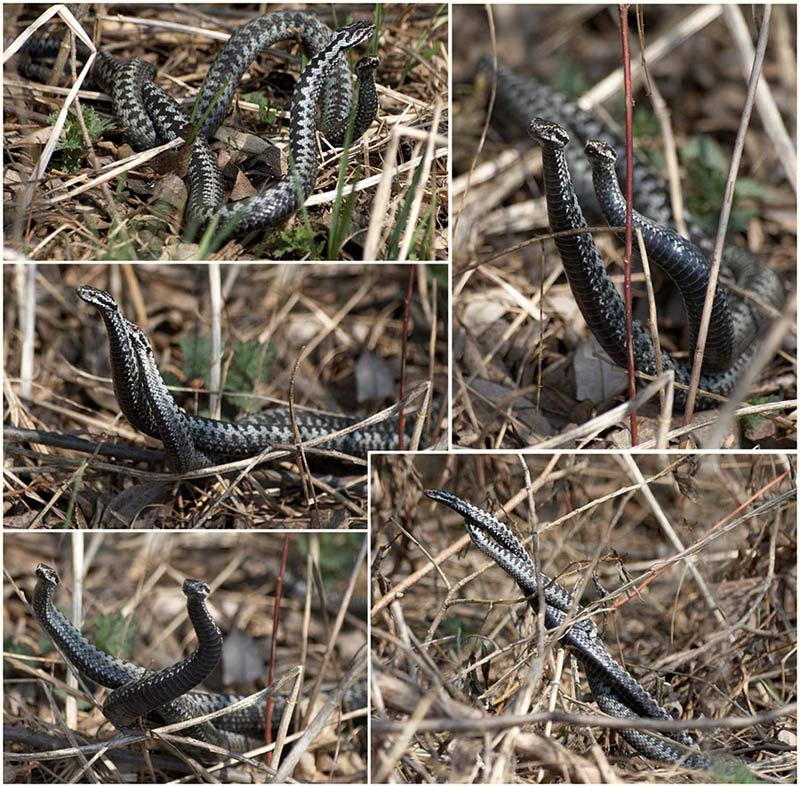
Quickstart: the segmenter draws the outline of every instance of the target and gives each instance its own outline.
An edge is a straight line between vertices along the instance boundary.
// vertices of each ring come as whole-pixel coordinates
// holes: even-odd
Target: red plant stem
[[[624,78],[625,103],[626,171],[626,214],[624,264],[624,292],[626,323],[629,399],[633,400],[636,394],[632,318],[632,288],[631,275],[632,241],[633,181],[632,177],[633,159],[632,114],[632,89],[629,42],[628,37],[628,4],[620,4],[618,8],[620,24]],[[630,414],[631,438],[632,445],[638,445],[638,427],[636,410]]]
[[[406,368],[410,314],[411,301],[413,296],[415,276],[417,265],[409,265],[408,283],[404,307],[402,338],[401,361],[399,400],[402,401],[405,396]],[[399,450],[403,450],[404,446],[404,426],[405,416],[403,410],[401,410],[398,419],[398,446]]]
[[[276,583],[274,609],[267,682],[270,686],[274,681],[274,673],[277,651],[277,647],[280,618],[280,605],[282,597],[283,582],[286,569],[290,534],[285,533],[283,539],[283,547],[280,568]],[[272,741],[271,737],[273,704],[273,698],[271,694],[267,699],[265,710],[265,742],[268,746]],[[272,751],[266,754],[266,765],[271,763]]]

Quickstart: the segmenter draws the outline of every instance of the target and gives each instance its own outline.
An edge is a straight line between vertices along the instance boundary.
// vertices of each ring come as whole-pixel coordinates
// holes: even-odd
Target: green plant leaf
[[[97,614],[91,621],[91,626],[94,630],[94,640],[98,648],[106,652],[124,659],[130,658],[138,629],[137,622],[117,613]]]

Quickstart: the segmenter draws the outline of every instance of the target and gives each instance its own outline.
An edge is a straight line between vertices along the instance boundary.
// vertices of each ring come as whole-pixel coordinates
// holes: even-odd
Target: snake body
[[[545,625],[547,629],[561,631],[559,642],[574,655],[585,671],[593,695],[600,709],[614,717],[634,720],[643,718],[669,720],[673,717],[608,653],[594,624],[588,619],[570,622],[575,610],[574,598],[561,586],[540,572],[541,587],[543,591]],[[448,492],[441,490],[426,490],[426,496],[449,507],[462,517],[473,544],[513,578],[523,592],[532,608],[539,610],[540,594],[535,565],[521,543],[508,527],[487,512]],[[630,727],[619,730],[622,737],[639,752],[652,759],[699,769],[710,768],[708,759],[697,751],[694,741],[686,732],[664,732],[663,737]]]
[[[582,208],[593,217],[602,215],[611,226],[624,226],[626,205],[617,180],[624,175],[624,143],[612,130],[568,99],[537,80],[521,77],[501,64],[497,64],[495,115],[507,132],[526,129],[542,147],[545,190],[550,226],[554,233],[588,227]],[[715,242],[687,215],[686,222],[695,244],[676,233],[666,182],[636,155],[633,169],[634,191],[634,226],[641,230],[648,257],[672,279],[681,295],[687,312],[691,353],[693,353],[709,279],[709,258]],[[554,238],[571,290],[589,328],[614,363],[625,367],[628,358],[624,303],[611,281],[590,234]],[[700,384],[700,390],[721,396],[729,394],[756,350],[767,318],[763,312],[719,283],[716,289]],[[728,244],[723,251],[722,272],[761,303],[780,309],[784,300],[783,286],[775,272],[743,248]],[[657,373],[655,349],[650,335],[635,321],[633,335],[635,368],[651,376]],[[673,369],[678,383],[687,387],[691,376],[691,366],[663,351],[660,359],[665,370]],[[680,387],[675,390],[675,407],[685,405],[687,391]],[[489,76],[494,74],[494,63],[485,57],[478,67]],[[714,407],[718,402],[714,398],[699,396],[698,407]]]
[[[187,598],[187,611],[198,638],[198,648],[185,659],[155,673],[149,673],[137,665],[104,652],[87,639],[55,606],[53,601],[60,579],[55,569],[40,563],[36,570],[37,579],[32,598],[33,615],[70,664],[85,678],[112,690],[103,706],[103,712],[116,727],[127,728],[140,721],[148,727],[191,720],[232,705],[245,697],[237,695],[193,691],[194,687],[208,676],[218,663],[222,652],[222,636],[206,605],[209,587],[196,580],[185,580],[183,590]],[[265,700],[188,728],[185,732],[189,737],[234,751],[243,751],[264,742]],[[363,687],[356,686],[344,694],[343,706],[347,711],[362,707],[367,703]],[[273,695],[273,723],[276,729],[285,708],[286,698]]]
[[[167,388],[157,367],[149,341],[141,329],[124,318],[113,298],[104,291],[84,284],[76,290],[80,298],[95,307],[102,317],[108,334],[114,392],[123,414],[135,428],[162,441],[171,468],[180,473],[255,455],[275,444],[295,444],[289,408],[267,410],[237,422],[220,421],[188,413],[180,408]],[[398,446],[397,421],[396,417],[330,440],[324,446],[364,458],[370,450],[390,450]],[[302,441],[322,437],[362,421],[358,416],[317,413],[297,408],[295,418]],[[411,437],[414,424],[407,422],[407,439]]]
[[[318,166],[316,132],[319,127],[333,145],[343,145],[351,113],[353,117],[351,140],[355,140],[371,125],[379,105],[373,75],[379,61],[373,57],[361,58],[356,67],[358,85],[356,101],[352,76],[345,54],[347,50],[365,41],[375,31],[372,23],[357,21],[335,32],[312,15],[291,11],[278,11],[253,19],[231,36],[214,61],[198,95],[193,116],[201,126],[193,145],[187,173],[189,222],[202,226],[214,221],[218,230],[240,233],[272,227],[281,223],[300,208],[314,187]],[[290,115],[289,173],[282,180],[247,199],[226,205],[222,177],[208,144],[227,113],[240,80],[257,54],[279,41],[299,37],[310,58],[294,89]],[[139,59],[123,61],[100,49],[92,71],[92,79],[111,96],[114,112],[134,148],[141,151],[183,136],[192,120],[174,100],[154,83],[155,66]],[[317,103],[322,102],[321,120],[317,121]]]
[[[183,660],[166,668],[123,685],[112,691],[103,706],[104,715],[118,728],[128,727],[154,710],[186,694],[209,676],[221,658],[223,640],[221,632],[209,612],[205,602],[210,592],[209,586],[196,580],[186,579],[182,589],[187,599],[187,612],[198,639],[198,648]]]

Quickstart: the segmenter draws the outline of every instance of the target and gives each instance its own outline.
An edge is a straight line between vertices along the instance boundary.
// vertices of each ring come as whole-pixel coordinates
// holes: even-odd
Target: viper
[[[72,667],[86,679],[112,690],[102,706],[103,713],[117,728],[124,729],[140,724],[151,727],[191,720],[243,701],[244,696],[196,691],[195,687],[208,677],[219,661],[222,653],[223,637],[205,602],[211,590],[200,580],[186,579],[182,585],[187,601],[187,612],[197,637],[197,648],[184,659],[157,672],[150,672],[131,662],[111,655],[99,648],[81,633],[53,603],[60,580],[57,570],[41,563],[36,569],[37,580],[32,597],[32,607],[35,618]],[[192,738],[233,751],[244,751],[264,744],[265,702],[259,702],[187,728],[184,733]],[[342,704],[346,711],[366,706],[364,687],[355,686],[345,693]],[[273,696],[273,723],[276,729],[285,708],[286,697]]]
[[[624,176],[625,144],[611,128],[563,95],[536,79],[521,76],[501,63],[487,57],[480,60],[479,70],[496,85],[496,99],[492,118],[506,134],[516,136],[525,131],[542,147],[545,194],[550,225],[571,291],[589,329],[615,364],[627,366],[627,341],[624,303],[610,278],[590,232],[579,232],[589,226],[584,215],[603,218],[612,228],[625,225],[626,204],[617,179]],[[726,397],[755,353],[769,317],[763,306],[779,310],[784,304],[784,287],[778,275],[757,256],[734,244],[724,246],[721,271],[745,293],[744,297],[720,282],[717,287],[700,382],[700,391]],[[715,239],[703,231],[688,213],[685,218],[692,240],[680,236],[676,229],[665,180],[637,155],[633,167],[634,201],[634,227],[641,230],[648,258],[674,282],[685,304],[690,338],[690,357],[693,353],[709,280],[709,262]],[[651,376],[657,375],[656,351],[650,334],[636,320],[632,326],[635,369]],[[668,352],[661,351],[662,368],[676,372],[675,408],[684,406],[692,366]],[[698,408],[717,407],[718,399],[700,395],[697,401]]]
[[[261,412],[237,422],[222,421],[189,413],[180,408],[165,384],[156,363],[149,340],[141,329],[124,318],[116,302],[108,292],[86,285],[77,288],[78,297],[93,306],[102,317],[108,336],[113,387],[120,408],[133,427],[162,441],[169,465],[175,472],[184,473],[224,462],[253,456],[276,444],[295,444],[290,409],[276,408]],[[396,417],[326,440],[325,446],[354,456],[365,457],[370,450],[390,450],[398,446],[398,421]],[[352,426],[362,420],[357,416],[313,412],[298,408],[294,414],[301,441],[320,438]],[[411,439],[413,423],[406,421],[407,442]]]
[[[93,81],[111,97],[113,110],[135,150],[145,150],[186,136],[186,128],[196,126],[187,173],[189,223],[202,226],[213,222],[218,230],[239,233],[278,226],[299,209],[315,187],[318,165],[316,132],[319,128],[334,146],[342,146],[349,134],[350,141],[359,138],[374,120],[379,105],[373,76],[379,62],[375,57],[364,57],[356,63],[357,87],[345,55],[348,50],[366,41],[374,32],[374,24],[361,20],[334,31],[311,14],[279,10],[251,20],[231,36],[212,63],[197,97],[192,115],[187,115],[178,103],[154,82],[155,66],[141,59],[122,60],[104,50],[98,50],[91,72]],[[224,183],[209,144],[228,111],[240,81],[256,55],[281,40],[300,38],[310,59],[298,79],[291,99],[288,174],[279,182],[246,199],[225,205]],[[28,59],[57,49],[61,40],[50,38],[33,42],[28,48]],[[45,78],[39,63],[24,63],[27,74]],[[89,50],[81,43],[77,52],[85,60]],[[316,105],[321,102],[319,120]]]
[[[531,607],[537,611],[543,607],[545,629],[559,631],[559,643],[574,655],[584,670],[594,698],[601,710],[612,717],[630,720],[632,726],[620,728],[620,734],[635,749],[649,758],[696,769],[710,768],[709,759],[700,752],[689,734],[683,731],[666,731],[657,734],[635,728],[636,719],[671,720],[671,716],[635,678],[609,654],[594,623],[590,619],[571,620],[576,610],[573,598],[566,589],[536,569],[533,561],[519,540],[509,528],[488,512],[447,491],[431,489],[425,491],[427,497],[450,508],[461,516],[473,544],[491,559],[516,582]]]

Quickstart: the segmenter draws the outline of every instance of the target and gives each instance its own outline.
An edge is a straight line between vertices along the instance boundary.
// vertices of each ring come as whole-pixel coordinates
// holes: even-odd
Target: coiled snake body
[[[77,289],[78,297],[98,309],[108,334],[114,392],[123,414],[135,428],[162,441],[170,467],[180,473],[255,455],[275,444],[295,444],[289,408],[265,410],[238,422],[219,421],[185,412],[177,404],[166,386],[156,365],[151,346],[143,331],[123,317],[116,302],[107,292],[85,285]],[[327,441],[324,446],[364,458],[370,450],[390,450],[398,446],[397,418],[393,417],[381,422]],[[357,416],[337,415],[296,409],[295,417],[301,441],[319,438],[358,423],[361,419]],[[406,423],[406,435],[409,440],[414,426],[409,419]]]
[[[373,74],[379,60],[373,57],[362,58],[355,67],[358,78],[357,102],[350,70],[345,54],[347,50],[365,41],[374,31],[374,25],[365,21],[354,22],[335,33],[312,15],[291,11],[279,11],[252,20],[231,36],[213,63],[197,97],[194,117],[200,125],[187,170],[189,220],[201,226],[215,220],[217,228],[239,233],[276,226],[297,211],[314,188],[318,169],[316,131],[319,126],[332,145],[343,145],[350,117],[354,115],[351,140],[357,139],[368,128],[377,113],[378,103]],[[208,144],[228,111],[239,81],[257,54],[280,40],[300,38],[310,58],[298,81],[293,94],[290,117],[289,174],[279,182],[244,200],[224,206],[223,180]],[[101,49],[97,56],[91,77],[111,96],[114,111],[135,150],[144,150],[185,135],[190,119],[176,102],[153,82],[155,66],[139,59],[121,61]],[[321,121],[317,122],[317,102],[322,99]]]
[[[588,227],[582,207],[593,216],[602,215],[612,227],[625,224],[625,201],[616,178],[624,176],[624,143],[615,133],[564,96],[536,80],[521,77],[497,63],[497,87],[494,117],[508,129],[525,130],[542,146],[545,190],[550,226],[554,233]],[[687,215],[688,228],[697,246],[676,233],[666,183],[640,159],[634,158],[634,188],[634,226],[641,230],[648,257],[672,279],[681,294],[687,312],[691,351],[693,355],[709,277],[709,262],[715,242]],[[607,274],[590,233],[554,238],[572,292],[589,328],[614,363],[624,367],[628,362],[624,303]],[[720,396],[729,394],[758,347],[759,338],[768,319],[762,309],[718,283],[700,382],[700,390]],[[722,273],[761,303],[779,309],[784,301],[783,285],[775,272],[743,248],[728,244],[723,251]],[[655,346],[649,333],[635,320],[633,328],[634,358],[636,369],[649,375],[657,375]],[[673,370],[677,384],[688,386],[692,367],[665,350],[660,353],[663,370]],[[495,73],[493,60],[484,57],[478,67],[491,79]],[[698,408],[716,407],[718,400],[700,395],[697,401]],[[686,405],[686,389],[679,387],[675,390],[675,407]]]
[[[40,563],[36,570],[37,579],[32,598],[32,607],[36,619],[71,665],[85,678],[112,690],[102,708],[104,715],[118,728],[130,727],[140,721],[147,727],[186,721],[220,710],[242,700],[243,696],[192,690],[213,671],[222,654],[222,634],[207,609],[205,600],[210,591],[207,585],[196,580],[186,579],[182,589],[187,598],[187,611],[198,639],[197,649],[185,659],[158,672],[150,673],[137,665],[105,653],[88,640],[54,605],[53,601],[60,579],[54,568]],[[233,751],[243,751],[264,743],[265,700],[185,729],[189,737]],[[355,686],[344,694],[343,706],[347,711],[362,707],[367,703],[363,687]],[[276,728],[284,711],[286,698],[273,695],[273,722]]]
[[[634,721],[638,718],[671,720],[671,716],[607,651],[592,620],[585,619],[567,625],[560,637],[560,643],[574,654],[586,673],[590,688],[599,707],[610,716]],[[533,561],[512,531],[492,515],[451,493],[441,490],[426,490],[426,496],[449,507],[462,517],[471,540],[479,550],[494,560],[520,587],[533,609],[539,610],[539,585]],[[687,732],[664,732],[658,735],[626,726],[619,732],[629,744],[649,758],[699,769],[710,767],[708,759],[697,751],[694,741]],[[541,573],[541,586],[544,591],[544,612],[546,629],[559,629],[574,611],[573,598],[563,587]]]

